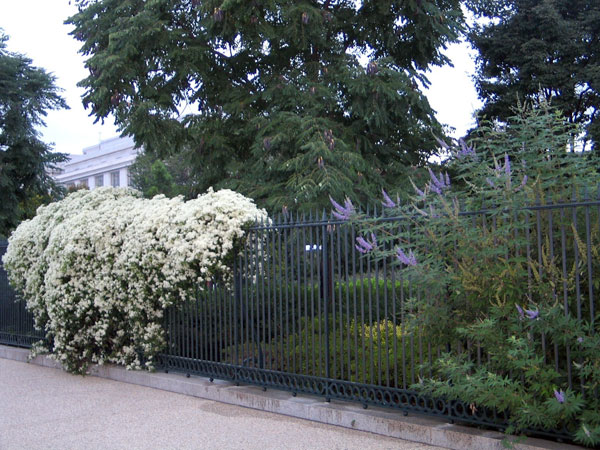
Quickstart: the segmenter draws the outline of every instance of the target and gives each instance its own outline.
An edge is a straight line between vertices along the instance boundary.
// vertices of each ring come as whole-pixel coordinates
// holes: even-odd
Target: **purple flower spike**
[[[352,212],[354,212],[354,207],[349,198],[347,196],[344,203],[346,209]]]
[[[497,173],[501,172],[502,169],[495,158],[494,159],[494,169],[496,172]]]
[[[578,343],[583,343],[584,340],[583,337],[578,337],[577,340]]]
[[[429,168],[428,169],[428,170],[431,180],[432,181],[434,185],[438,186],[438,187],[443,184],[436,176],[434,172]]]
[[[344,210],[344,207],[342,206],[338,203],[330,196],[330,200],[334,208],[339,211]]]
[[[490,178],[486,178],[486,180],[487,184],[491,186],[491,187],[495,189],[496,187],[494,183]]]
[[[416,266],[417,264],[417,262],[414,254],[412,250],[410,250],[409,253],[409,261],[411,266]]]
[[[457,156],[460,160],[461,159],[465,157],[470,156],[476,157],[476,153],[473,147],[467,145],[464,139],[460,138],[458,142],[462,148],[458,151]]]
[[[436,136],[434,136],[434,137],[437,142],[443,149],[447,151],[449,150],[449,146],[442,140]]]
[[[539,314],[539,310],[534,310],[536,311],[530,310],[526,310],[524,311],[528,318],[533,320],[534,319],[538,318]]]
[[[387,207],[388,208],[392,208],[396,207],[396,203],[392,200],[384,189],[382,189],[383,197],[384,197],[384,201],[382,202],[383,206]]]
[[[445,175],[442,173],[439,174],[439,177],[435,175],[435,174],[429,167],[428,169],[429,174],[431,180],[429,184],[430,190],[436,193],[441,195],[442,191],[450,187],[450,179],[447,173]]]
[[[432,184],[430,187],[431,191],[440,195],[441,195],[442,192],[441,189],[436,186]]]
[[[526,175],[525,174],[521,183],[515,190],[515,192],[517,192],[521,190],[526,184],[528,180],[528,176]]]
[[[357,243],[356,248],[362,253],[366,253],[372,250],[373,249],[373,245],[361,237],[357,237],[356,239]]]
[[[582,426],[582,428],[584,432],[588,438],[591,437],[591,434],[589,430],[588,429],[584,423]]]
[[[417,264],[416,259],[414,254],[411,250],[407,256],[402,249],[398,248],[396,250],[397,254],[397,257],[400,261],[402,263],[409,266],[416,266]]]
[[[557,401],[562,404],[563,403],[565,402],[565,394],[561,389],[560,391],[554,390],[554,395]]]
[[[515,304],[515,306],[518,311],[520,319],[524,319],[524,312],[522,308],[517,304]]]
[[[356,238],[357,243],[355,247],[359,252],[364,254],[369,252],[375,249],[377,245],[377,241],[376,237],[374,233],[371,233],[371,242],[367,241],[367,240],[360,236]]]
[[[355,209],[350,200],[347,197],[343,206],[338,203],[330,196],[330,200],[332,204],[335,209],[332,213],[337,219],[342,220],[349,220],[351,216],[355,213]]]
[[[367,241],[362,237],[358,236],[357,239],[356,239],[359,244],[360,245],[370,250],[374,247]]]
[[[360,253],[364,254],[368,253],[369,250],[365,249],[357,244],[356,243],[355,247]]]

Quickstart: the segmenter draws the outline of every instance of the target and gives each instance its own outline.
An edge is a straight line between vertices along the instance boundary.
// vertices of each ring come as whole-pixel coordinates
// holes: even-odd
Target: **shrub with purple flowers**
[[[521,107],[507,125],[488,124],[481,127],[471,141],[453,145],[439,141],[449,158],[437,169],[430,169],[427,183],[412,181],[415,193],[410,203],[398,204],[385,191],[382,200],[387,215],[402,218],[402,227],[397,222],[369,218],[352,209],[351,214],[339,214],[362,225],[364,235],[379,243],[377,247],[356,243],[373,258],[394,258],[419,293],[405,303],[409,323],[405,332],[423,335],[440,357],[422,368],[432,374],[413,387],[437,396],[465,401],[476,407],[492,408],[509,416],[509,434],[529,429],[567,431],[576,441],[588,445],[600,444],[600,354],[600,328],[593,297],[600,281],[600,213],[599,208],[551,208],[547,205],[589,197],[585,188],[596,186],[599,180],[593,155],[566,152],[573,133],[577,132],[545,103],[532,108]]]

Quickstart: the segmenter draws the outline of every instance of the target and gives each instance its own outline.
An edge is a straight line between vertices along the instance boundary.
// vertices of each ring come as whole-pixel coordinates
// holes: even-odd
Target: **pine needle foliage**
[[[33,217],[38,206],[45,204],[62,195],[61,189],[55,184],[46,171],[65,159],[65,154],[51,152],[51,146],[40,139],[39,127],[44,125],[44,118],[49,110],[68,108],[60,94],[60,90],[55,84],[55,78],[43,69],[33,66],[31,59],[21,54],[9,51],[7,47],[8,38],[0,28],[0,236],[8,236],[21,220]]]

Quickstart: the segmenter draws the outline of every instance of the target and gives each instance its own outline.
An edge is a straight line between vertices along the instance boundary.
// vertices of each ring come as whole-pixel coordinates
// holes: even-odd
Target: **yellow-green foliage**
[[[334,321],[331,316],[328,325],[328,334],[325,334],[325,320],[321,318],[302,318],[299,331],[282,339],[273,338],[268,342],[246,342],[223,349],[221,353],[221,361],[252,367],[259,367],[262,359],[263,368],[307,375],[325,376],[327,371],[325,362],[329,361],[329,378],[372,384],[381,384],[402,387],[410,384],[410,379],[415,377],[410,370],[417,365],[411,362],[411,345],[416,345],[417,340],[402,331],[402,327],[388,319],[384,319],[371,325],[363,324],[345,316]],[[325,359],[328,346],[329,360]]]

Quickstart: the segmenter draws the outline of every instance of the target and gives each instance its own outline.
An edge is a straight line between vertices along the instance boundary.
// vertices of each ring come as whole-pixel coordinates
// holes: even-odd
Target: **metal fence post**
[[[330,360],[329,319],[329,312],[328,308],[329,300],[329,269],[327,241],[327,232],[326,215],[323,211],[322,240],[322,250],[321,254],[322,260],[321,264],[322,268],[322,294],[324,305],[324,310],[325,358],[325,375],[326,379],[330,379]],[[325,397],[327,402],[331,400],[330,393],[330,388],[329,381],[326,381],[325,386]]]
[[[242,279],[242,271],[240,270],[238,261],[240,257],[236,257],[234,260],[233,274],[234,272],[234,291],[233,320],[234,344],[235,348],[234,355],[234,364],[238,365],[238,358],[243,359],[243,352],[240,357],[239,353],[238,355],[239,349],[238,331],[239,326],[238,309],[240,304],[242,285],[241,287]],[[239,385],[239,370],[236,368],[233,375],[236,385]]]

